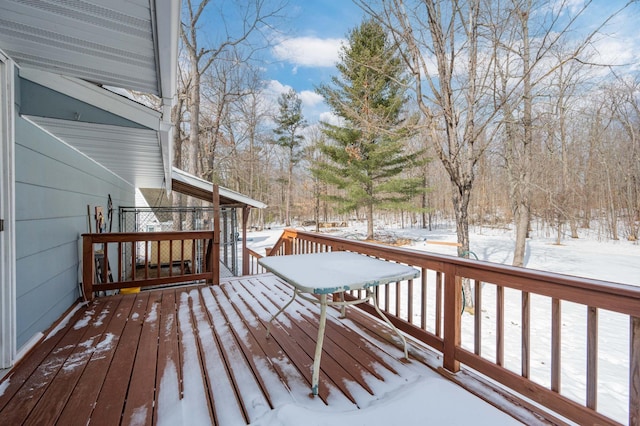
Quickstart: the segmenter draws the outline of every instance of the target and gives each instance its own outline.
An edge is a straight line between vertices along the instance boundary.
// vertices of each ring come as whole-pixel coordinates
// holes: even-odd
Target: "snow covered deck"
[[[402,361],[403,353],[388,327],[357,309],[349,308],[347,319],[340,319],[338,310],[329,309],[318,398],[310,396],[311,369],[317,331],[318,307],[299,299],[277,319],[270,338],[266,338],[266,325],[271,315],[290,299],[291,288],[271,274],[233,279],[218,286],[184,287],[98,298],[70,313],[0,384],[0,419],[2,424],[168,424],[267,425],[320,424],[324,421],[334,424],[392,424],[399,420],[456,424],[477,424],[480,418],[489,424],[517,423],[512,418],[441,377],[425,364],[435,356],[412,344],[410,361]]]

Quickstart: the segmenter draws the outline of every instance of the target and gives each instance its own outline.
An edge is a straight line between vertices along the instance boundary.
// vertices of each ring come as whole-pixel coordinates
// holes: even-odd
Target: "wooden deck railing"
[[[377,289],[380,307],[398,328],[442,353],[444,368],[452,373],[458,372],[462,364],[538,403],[556,413],[580,424],[620,424],[640,425],[640,288],[632,286],[562,275],[363,242],[293,230],[285,230],[278,242],[266,255],[284,255],[343,250],[356,252],[416,267],[423,272],[418,283],[412,281],[390,284]],[[603,390],[599,383],[598,365],[602,354],[598,343],[610,337],[599,333],[599,316],[620,315],[629,326],[628,360],[623,358],[620,377],[616,377],[616,385],[628,388],[628,408],[622,413],[604,413],[598,409],[598,400],[612,390]],[[560,379],[570,374],[575,381],[575,368],[584,372],[584,395],[573,395],[563,389]],[[570,338],[583,342],[583,365],[576,359],[563,359],[562,339]],[[475,315],[462,315],[462,280],[470,280],[475,301]],[[568,331],[562,313],[577,310],[585,317],[584,329]],[[507,326],[512,322],[519,323],[516,347],[505,347]],[[463,326],[471,328],[472,342],[462,342],[463,317],[471,319]],[[539,353],[541,347],[548,351],[544,361],[536,359],[533,367],[532,353]],[[250,251],[252,271],[260,272],[257,263],[258,254]],[[519,358],[515,365],[506,361],[514,357]],[[547,370],[541,375],[539,371],[542,363]],[[537,309],[539,305],[547,303],[548,309]],[[372,306],[358,305],[372,312]],[[543,317],[545,312],[550,312],[549,317]]]
[[[254,275],[261,274],[266,272],[265,268],[258,264],[257,260],[263,256],[255,251],[251,249],[246,249],[249,255],[248,264],[248,275]]]
[[[216,247],[213,231],[190,231],[184,232],[111,233],[95,234],[83,234],[83,291],[85,300],[93,299],[94,292],[127,288],[145,287],[199,281],[207,281],[215,284],[219,283],[219,243]]]

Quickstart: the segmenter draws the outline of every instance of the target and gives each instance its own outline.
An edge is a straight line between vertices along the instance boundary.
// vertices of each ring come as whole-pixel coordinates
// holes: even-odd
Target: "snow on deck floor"
[[[514,419],[443,378],[417,359],[402,361],[402,349],[375,334],[376,327],[383,327],[364,315],[353,315],[341,321],[336,310],[330,309],[323,355],[319,398],[310,396],[311,366],[317,328],[318,307],[306,301],[296,301],[274,322],[271,338],[266,338],[265,323],[290,297],[290,288],[274,276],[264,275],[226,282],[221,285],[148,291],[133,295],[105,297],[84,306],[72,315],[67,326],[55,329],[0,385],[0,417],[2,424],[41,423],[87,424],[88,420],[117,424],[120,418],[124,424],[312,425],[467,424],[519,424]]]

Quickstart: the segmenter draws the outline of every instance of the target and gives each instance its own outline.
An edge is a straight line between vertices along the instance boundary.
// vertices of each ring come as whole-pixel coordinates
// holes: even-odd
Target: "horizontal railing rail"
[[[96,292],[112,290],[147,287],[191,282],[204,281],[215,283],[219,282],[219,266],[215,260],[213,231],[177,231],[168,232],[116,233],[83,234],[82,286],[85,300],[91,300]]]
[[[376,289],[379,306],[398,328],[442,353],[444,368],[452,373],[458,372],[462,364],[534,401],[564,417],[581,424],[621,424],[640,425],[640,288],[634,286],[581,278],[395,247],[288,229],[265,255],[284,255],[346,250],[416,267],[421,271],[420,282],[409,281],[389,284]],[[599,342],[610,337],[600,334],[599,318],[607,316],[623,325],[620,339],[627,341],[628,356],[620,353],[622,367],[613,388],[628,388],[628,406],[624,413],[602,413],[597,402],[608,394],[598,373],[602,357]],[[580,368],[584,369],[583,395],[565,391],[561,378]],[[462,282],[469,281],[474,301],[475,315],[462,315]],[[563,358],[563,339],[579,342],[580,347],[569,349],[585,358],[581,361]],[[584,327],[569,328],[564,318],[584,318]],[[516,347],[507,346],[506,338],[515,329],[519,335],[511,338],[517,342]],[[532,353],[545,352],[545,360],[534,359]],[[261,255],[252,251],[250,255],[254,264]],[[473,336],[463,343],[463,327],[465,336]],[[365,305],[364,309],[373,312],[373,307]],[[264,272],[256,267],[255,273]]]

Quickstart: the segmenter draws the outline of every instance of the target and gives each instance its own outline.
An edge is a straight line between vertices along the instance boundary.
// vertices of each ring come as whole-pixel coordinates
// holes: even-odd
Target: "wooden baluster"
[[[144,255],[145,263],[144,274],[144,278],[145,280],[148,279],[149,260],[148,255],[149,257],[149,251],[148,249],[149,245],[149,241],[145,241],[145,251]]]
[[[474,353],[479,356],[481,355],[482,351],[482,286],[482,282],[478,280],[474,280],[474,303],[475,301],[474,310]]]
[[[132,277],[132,281],[136,281],[137,259],[137,241],[132,241],[131,250]]]
[[[529,292],[522,292],[521,299],[522,304],[521,309],[522,335],[521,333],[521,375],[526,378],[529,378],[530,374],[530,354],[531,350],[530,343],[530,296]]]
[[[552,298],[552,314],[551,347],[552,354],[551,355],[551,389],[555,392],[560,392],[561,380],[560,381],[561,358],[561,304],[560,300],[556,298]]]
[[[107,242],[102,244],[103,248],[103,255],[102,276],[102,283],[104,284],[108,282],[108,272],[109,268],[108,253],[108,246]]]
[[[587,381],[586,385],[587,389],[586,402],[586,406],[596,411],[597,407],[597,395],[598,373],[598,309],[589,305],[587,313]]]
[[[630,317],[630,344],[629,377],[629,425],[636,425],[640,424],[640,317]]]
[[[123,255],[122,250],[122,242],[118,242],[117,245],[118,251],[117,249],[118,254],[117,267],[117,279],[114,280],[116,281],[123,281],[122,264]]]
[[[500,366],[504,365],[504,286],[497,286],[496,293],[496,364]]]
[[[169,240],[169,277],[172,277],[173,275],[173,260],[174,262],[173,253],[173,244],[174,240]]]
[[[425,268],[421,268],[421,328],[426,331],[427,325],[427,271]]]
[[[402,300],[401,293],[401,282],[396,282],[395,285],[395,297],[396,301],[395,305],[395,314],[399,319],[401,316],[401,298]]]
[[[160,278],[161,268],[161,249],[162,249],[160,240],[159,240],[155,242],[157,247],[157,251],[156,268],[157,268],[156,275],[157,278]]]
[[[387,284],[383,287],[385,287],[385,312],[389,312],[389,308],[390,304],[389,302],[390,296],[390,291],[389,284]]]
[[[192,273],[202,273],[203,271],[202,262],[200,262],[200,264],[198,268],[196,266],[196,262],[195,264],[196,258],[197,260],[196,253],[197,239],[191,239],[191,249],[192,269]]]
[[[185,275],[185,264],[186,264],[184,251],[185,241],[186,240],[182,239],[180,241],[180,275]],[[191,261],[193,262],[193,257]]]
[[[408,304],[407,321],[411,324],[413,324],[413,279],[408,280],[408,290],[407,288],[408,296]]]
[[[436,274],[436,325],[435,323],[436,336],[441,337],[442,335],[442,306],[443,302],[442,297],[442,272],[438,271]]]

